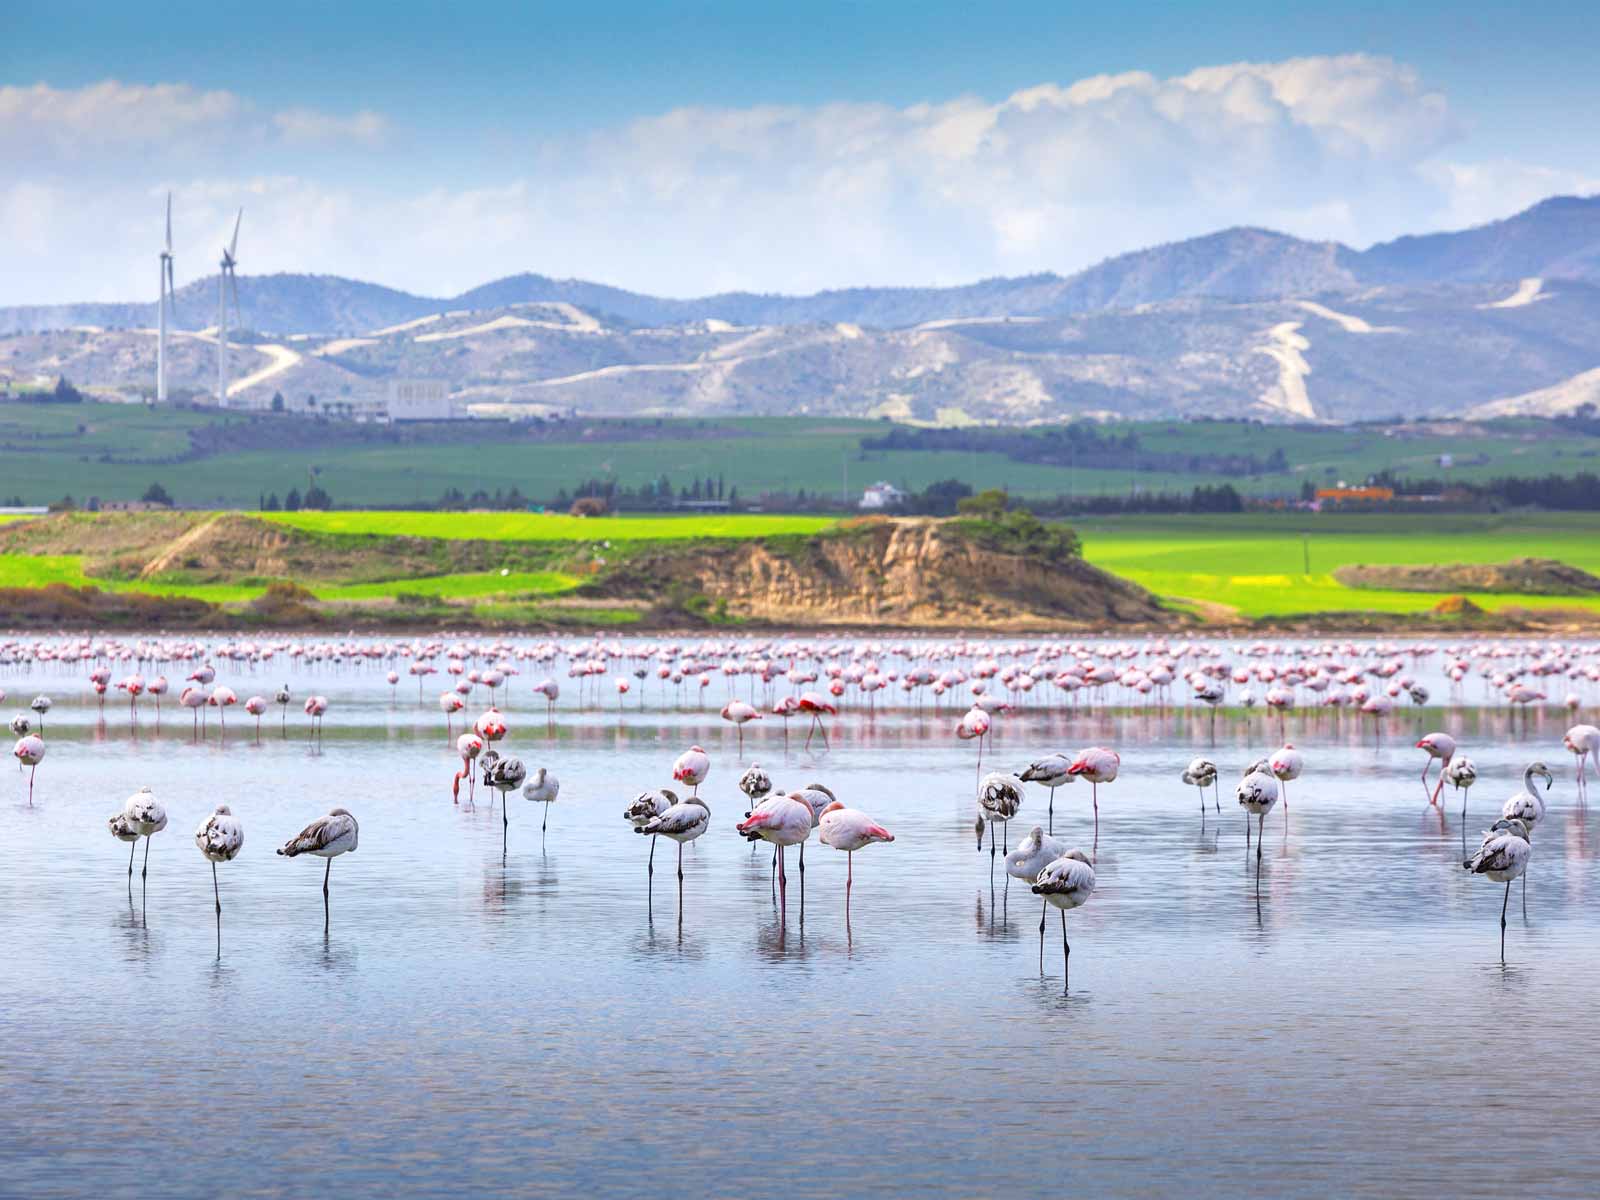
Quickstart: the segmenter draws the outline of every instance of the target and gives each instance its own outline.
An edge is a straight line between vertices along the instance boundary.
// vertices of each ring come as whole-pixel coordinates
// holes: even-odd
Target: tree
[[[291,488],[284,501],[284,511],[294,512],[300,510],[302,502],[301,496],[297,488]]]
[[[272,512],[280,511],[280,502],[276,492],[268,494],[262,506],[263,511]]]
[[[1004,491],[997,489],[988,489],[980,493],[960,499],[957,504],[957,510],[961,515],[993,518],[997,518],[1005,512],[1008,502],[1008,497]]]
[[[280,413],[284,411],[285,405],[284,399],[281,392],[275,391],[272,397],[270,407],[272,412]]]
[[[309,488],[301,502],[301,508],[316,510],[326,510],[332,507],[332,498],[320,485],[314,485]]]
[[[80,403],[83,398],[81,393],[67,380],[65,376],[60,376],[52,392],[52,401],[56,403]]]
[[[171,496],[159,482],[152,482],[142,495],[141,500],[146,503],[155,504],[171,507],[174,502]]]

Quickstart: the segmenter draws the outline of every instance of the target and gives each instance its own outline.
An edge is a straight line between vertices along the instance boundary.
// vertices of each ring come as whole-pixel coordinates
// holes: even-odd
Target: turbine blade
[[[169,190],[167,197],[166,210],[166,251],[170,258],[172,251],[172,222],[171,218],[172,202],[172,195]]]
[[[239,305],[236,274],[230,266],[228,273],[229,288],[232,301],[236,328],[242,328],[242,314]]]
[[[234,259],[236,255],[240,224],[242,220],[242,206],[238,211],[228,254],[230,259]]]

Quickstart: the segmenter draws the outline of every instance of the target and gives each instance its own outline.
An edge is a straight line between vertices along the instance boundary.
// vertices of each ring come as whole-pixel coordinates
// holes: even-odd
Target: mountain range
[[[519,273],[450,297],[426,297],[340,277],[286,274],[239,279],[245,340],[266,360],[240,353],[241,401],[261,405],[273,392],[362,396],[389,378],[441,379],[458,403],[480,413],[555,410],[621,414],[697,412],[874,415],[917,420],[1048,421],[1074,415],[1180,415],[1189,412],[1327,421],[1420,412],[1443,416],[1562,411],[1600,392],[1600,197],[1554,197],[1506,219],[1463,231],[1404,237],[1363,250],[1241,227],[1113,257],[1074,275],[1037,274],[942,288],[868,287],[797,296],[731,293],[688,299],[658,298],[591,282]],[[57,372],[84,384],[145,389],[152,371],[154,302],[0,308],[0,377]],[[188,283],[176,296],[179,325],[192,330],[212,323],[216,277]],[[202,332],[175,346],[174,372],[204,388],[206,346]]]

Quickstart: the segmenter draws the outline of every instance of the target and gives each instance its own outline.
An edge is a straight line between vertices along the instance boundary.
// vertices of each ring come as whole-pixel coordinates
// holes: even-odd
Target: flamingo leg
[[[141,880],[146,879],[148,871],[148,854],[150,843],[150,836],[146,835],[145,839],[146,847],[146,852],[143,859],[141,871]]]
[[[215,909],[219,918],[221,913],[220,894],[218,887],[216,868],[216,864],[213,860],[212,864],[214,889]]]
[[[1039,969],[1041,976],[1043,972],[1043,947],[1047,913],[1048,911],[1048,901],[1042,901],[1041,916],[1039,927]]]
[[[543,836],[547,828],[549,808],[551,807],[547,801],[545,808],[543,820],[541,826],[541,836]],[[652,856],[653,854],[653,846],[654,838],[652,838]]]
[[[1214,807],[1216,812],[1220,814],[1220,782],[1214,784]]]
[[[1065,915],[1065,909],[1060,912],[1062,932],[1064,959],[1064,979],[1063,994],[1067,995],[1069,987],[1070,947],[1067,939]]]
[[[1052,786],[1049,790],[1049,802],[1048,815],[1049,823],[1047,832],[1053,836],[1053,801],[1055,786]]]
[[[1264,841],[1264,821],[1265,813],[1261,813],[1258,819],[1258,827],[1256,843],[1257,879],[1256,897],[1259,902],[1262,862],[1262,848]]]
[[[128,876],[131,886],[131,880],[134,854],[136,853],[138,839],[136,837],[130,844],[130,858],[128,866]]]
[[[29,778],[29,806],[33,806],[33,798],[34,778],[36,771],[36,765],[30,767]]]
[[[1501,918],[1500,917],[1501,940],[1500,946],[1501,950],[1502,961],[1504,961],[1505,949],[1506,911],[1508,906],[1509,900],[1510,881],[1508,880],[1506,886],[1503,902]]]

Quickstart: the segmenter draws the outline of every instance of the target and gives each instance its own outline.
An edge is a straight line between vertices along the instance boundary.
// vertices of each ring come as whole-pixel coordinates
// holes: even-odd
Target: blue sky
[[[0,155],[18,167],[0,185],[1,303],[138,295],[147,271],[143,208],[173,188],[181,237],[213,242],[236,204],[247,208],[244,269],[342,272],[441,294],[524,268],[682,294],[727,286],[791,291],[852,284],[953,282],[998,273],[1076,269],[1108,254],[1237,222],[1359,242],[1503,215],[1553,190],[1592,190],[1600,172],[1593,5],[1177,3],[1164,5],[1000,4],[416,4],[130,5],[11,0],[0,8]],[[180,276],[203,273],[210,252],[180,252]]]

